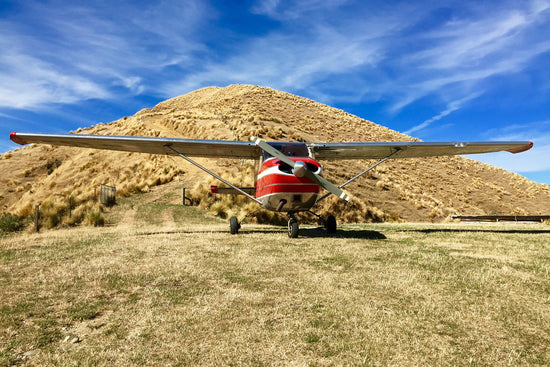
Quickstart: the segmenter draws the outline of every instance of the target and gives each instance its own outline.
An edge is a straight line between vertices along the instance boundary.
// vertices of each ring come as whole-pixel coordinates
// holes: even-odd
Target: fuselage
[[[278,159],[272,157],[263,161],[259,170],[256,183],[256,197],[262,204],[265,209],[276,211],[290,212],[307,211],[315,204],[321,187],[305,176],[299,177],[293,173],[292,167]],[[322,173],[320,163],[309,157],[288,157],[295,162],[302,162],[307,169],[318,174]]]

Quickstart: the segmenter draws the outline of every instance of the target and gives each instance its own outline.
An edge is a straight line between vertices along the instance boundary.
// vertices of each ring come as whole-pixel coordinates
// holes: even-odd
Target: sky
[[[227,1],[190,0],[158,1],[18,1],[0,0],[0,153],[17,148],[9,139],[10,131],[62,133],[132,115],[144,108],[151,108],[161,101],[207,86],[226,86],[232,84],[251,84],[269,87],[312,99],[425,141],[466,141],[525,140],[534,142],[534,148],[522,154],[498,153],[472,157],[520,174],[535,181],[550,184],[550,0],[379,1],[315,0],[289,1],[277,0]]]

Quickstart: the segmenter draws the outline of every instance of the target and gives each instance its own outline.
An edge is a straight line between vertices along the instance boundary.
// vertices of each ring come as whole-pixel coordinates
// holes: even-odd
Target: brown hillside
[[[233,85],[224,88],[210,87],[162,102],[152,109],[144,109],[130,117],[80,130],[76,133],[244,140],[255,134],[268,140],[315,141],[406,141],[412,138],[334,108],[303,98],[268,88],[245,85]],[[385,163],[347,187],[355,200],[346,206],[336,199],[326,200],[318,211],[339,212],[340,221],[400,220],[411,221],[442,221],[452,214],[548,214],[550,206],[550,188],[546,185],[534,183],[519,175],[462,157],[396,160]],[[38,203],[54,212],[63,210],[71,195],[77,204],[71,222],[79,222],[90,208],[95,189],[101,183],[116,186],[119,195],[128,195],[162,183],[177,181],[174,185],[194,188],[192,194],[217,213],[243,215],[257,205],[238,198],[238,205],[227,213],[231,198],[215,199],[205,193],[212,179],[180,158],[142,154],[39,145],[31,145],[2,155],[0,161],[1,179],[0,203],[2,212],[10,212],[24,216],[30,214],[34,205]],[[253,164],[239,161],[202,159],[202,163],[213,170],[244,185],[253,183]],[[374,162],[369,161],[324,162],[325,176],[336,183],[341,183]]]

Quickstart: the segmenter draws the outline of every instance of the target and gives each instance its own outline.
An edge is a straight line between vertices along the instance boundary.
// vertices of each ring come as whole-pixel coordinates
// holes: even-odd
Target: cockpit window
[[[269,143],[271,146],[280,151],[286,155],[290,157],[309,157],[307,146],[305,144],[297,143],[282,143],[272,142],[274,143]],[[263,154],[263,160],[273,157],[264,151]]]

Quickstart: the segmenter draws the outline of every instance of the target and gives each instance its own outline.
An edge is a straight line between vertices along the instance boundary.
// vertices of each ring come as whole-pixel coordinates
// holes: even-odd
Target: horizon
[[[312,99],[405,134],[427,141],[468,141],[523,140],[535,142],[531,150],[522,154],[496,153],[469,157],[522,175],[533,181],[550,184],[550,109],[550,43],[546,36],[550,28],[550,0],[536,0],[519,3],[504,0],[495,7],[492,2],[466,1],[458,5],[453,2],[367,2],[336,0],[327,1],[313,0],[296,3],[276,0],[252,1],[235,4],[213,1],[167,1],[159,5],[137,2],[67,4],[55,0],[43,2],[25,2],[5,1],[0,11],[0,44],[4,50],[0,62],[0,153],[20,147],[8,139],[12,131],[62,133],[122,118],[171,98],[205,87],[247,84],[264,86]]]

